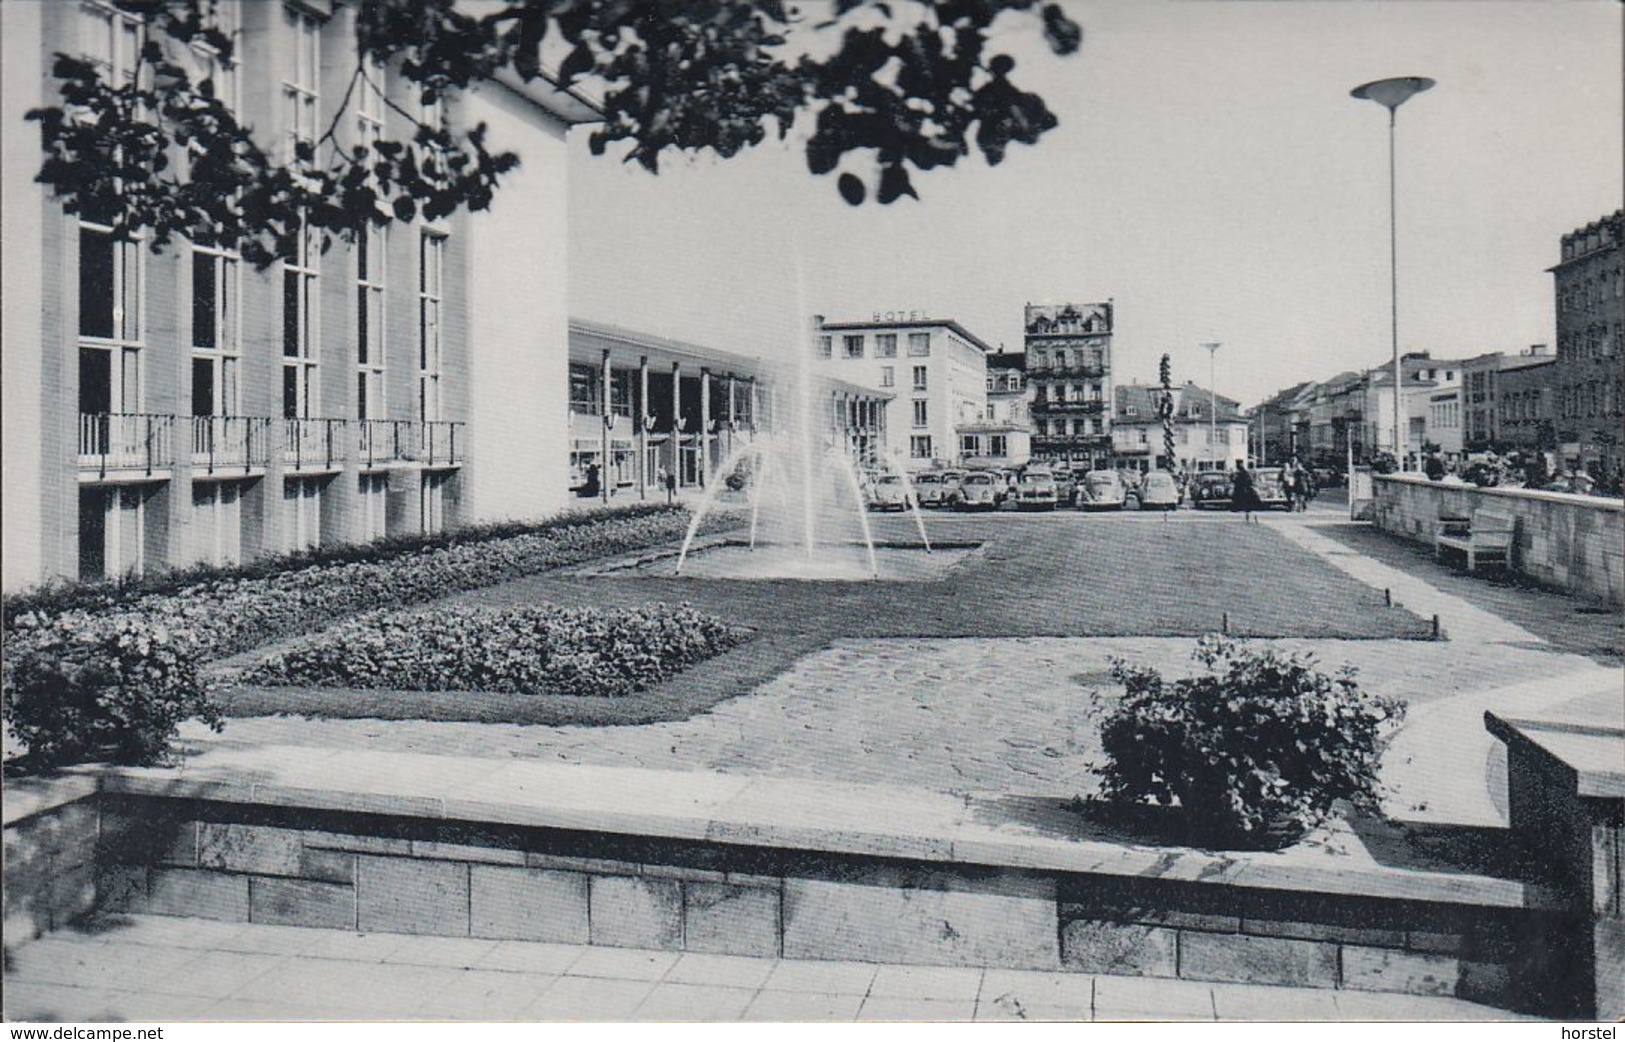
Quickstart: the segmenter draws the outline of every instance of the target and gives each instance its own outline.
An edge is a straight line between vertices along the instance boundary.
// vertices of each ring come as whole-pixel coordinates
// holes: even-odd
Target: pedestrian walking
[[[1257,493],[1253,477],[1242,462],[1238,461],[1232,478],[1232,509],[1243,512],[1246,524],[1254,521],[1253,513],[1262,506]]]
[[[663,481],[667,494],[669,503],[674,501],[677,484],[675,472],[667,471],[663,467],[664,474]]]

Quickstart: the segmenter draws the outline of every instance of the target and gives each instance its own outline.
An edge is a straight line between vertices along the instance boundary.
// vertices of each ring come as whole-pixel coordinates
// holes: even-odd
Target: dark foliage
[[[144,234],[155,250],[178,236],[233,245],[260,267],[294,254],[301,233],[351,240],[367,226],[485,209],[518,156],[490,147],[485,126],[432,126],[397,106],[415,129],[409,138],[358,146],[337,130],[370,58],[409,82],[426,104],[505,73],[529,81],[541,76],[544,45],[567,54],[554,75],[563,85],[587,85],[601,98],[602,120],[589,139],[595,154],[615,147],[625,159],[656,173],[663,155],[709,152],[727,159],[806,120],[808,168],[821,176],[866,160],[869,174],[841,171],[836,188],[854,206],[872,194],[881,204],[916,194],[910,173],[953,165],[974,148],[996,166],[1011,143],[1033,144],[1058,122],[1041,98],[1012,82],[1013,59],[988,50],[996,22],[1009,12],[1034,16],[1051,51],[1062,56],[1078,50],[1082,32],[1057,4],[1030,0],[939,0],[896,8],[883,0],[835,0],[829,20],[813,23],[781,0],[509,0],[485,9],[452,0],[354,0],[358,64],[325,134],[285,155],[242,125],[187,55],[202,47],[230,61],[234,42],[216,28],[214,0],[113,0],[150,26],[133,80],[110,84],[85,59],[59,54],[53,67],[62,103],[28,113],[41,126],[44,160],[38,175],[71,211],[110,225],[120,235]]]
[[[1269,846],[1289,841],[1328,817],[1339,800],[1368,810],[1377,804],[1380,756],[1390,729],[1403,718],[1403,703],[1362,692],[1347,668],[1333,677],[1319,670],[1311,656],[1287,654],[1210,635],[1199,640],[1194,657],[1204,668],[1202,675],[1166,682],[1157,670],[1114,660],[1111,675],[1127,689],[1121,701],[1102,703],[1102,796],[1109,804],[1179,806],[1191,835],[1216,845]]]

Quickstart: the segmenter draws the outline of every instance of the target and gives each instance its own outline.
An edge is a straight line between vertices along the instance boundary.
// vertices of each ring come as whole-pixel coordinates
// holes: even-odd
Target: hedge
[[[685,526],[690,516],[685,505],[634,504],[609,510],[563,514],[538,522],[498,521],[454,528],[441,533],[392,536],[364,543],[328,546],[260,558],[239,565],[219,566],[204,564],[112,580],[51,583],[4,598],[3,623],[8,631],[23,614],[54,616],[75,610],[97,612],[133,604],[148,596],[183,593],[203,586],[238,580],[266,579],[309,568],[358,563],[378,563],[431,550],[531,535],[540,535],[601,524],[605,519],[633,519],[679,515]]]
[[[259,577],[228,577],[161,594],[148,594],[102,609],[72,608],[54,615],[38,611],[17,614],[7,631],[8,641],[27,641],[42,626],[57,619],[70,620],[129,613],[190,635],[199,656],[221,657],[312,630],[359,612],[421,604],[453,593],[488,586],[554,568],[680,539],[690,519],[687,510],[663,510],[588,517],[510,537],[457,542],[371,560],[313,565]],[[730,522],[720,518],[706,529],[726,527]]]
[[[411,690],[619,696],[641,690],[739,643],[748,632],[690,607],[654,604],[630,609],[565,608],[543,606],[491,609],[458,606],[368,613],[301,640],[295,646],[268,656],[238,677],[247,683]]]

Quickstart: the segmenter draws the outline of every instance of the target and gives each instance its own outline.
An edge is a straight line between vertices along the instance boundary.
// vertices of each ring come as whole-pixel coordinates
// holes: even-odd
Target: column
[[[699,484],[703,489],[709,482],[711,436],[710,395],[710,370],[702,366],[700,380],[700,427]]]
[[[649,361],[647,355],[642,355],[639,362],[639,392],[637,414],[637,446],[638,458],[636,467],[640,499],[646,499],[651,476],[647,468],[648,455],[649,383]]]
[[[682,483],[681,452],[683,419],[681,397],[681,366],[679,361],[674,360],[672,364],[672,419],[668,450],[671,472],[680,487]]]
[[[600,498],[605,504],[609,501],[612,478],[611,473],[611,426],[612,418],[611,405],[612,397],[611,393],[612,373],[609,349],[604,348],[601,354],[601,393],[600,438],[601,445],[600,460]]]
[[[737,384],[736,377],[730,372],[727,377],[727,418],[729,433],[727,441],[727,451],[731,454],[734,448],[734,440],[737,427],[737,419],[736,398]]]

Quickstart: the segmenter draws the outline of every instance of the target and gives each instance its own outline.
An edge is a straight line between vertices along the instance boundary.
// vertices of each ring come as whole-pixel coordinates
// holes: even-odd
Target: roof
[[[502,69],[493,76],[491,80],[541,109],[550,116],[568,126],[602,121],[604,115],[601,105],[584,91],[563,84],[554,73],[544,70],[527,82],[510,70]]]
[[[1026,304],[1024,311],[1024,331],[1028,335],[1110,335],[1113,326],[1112,303],[1108,302],[1077,304],[1069,303],[1056,305]],[[1075,322],[1080,328],[1075,329],[1065,328]]]
[[[865,330],[886,330],[912,328],[946,328],[976,346],[985,354],[991,356],[998,353],[994,347],[952,319],[915,319],[895,321],[858,321],[836,322],[824,321],[818,327],[821,331],[830,332]]]
[[[988,370],[1006,370],[1025,371],[1026,355],[1024,351],[1008,352],[1001,351],[986,354],[986,362]]]
[[[1210,396],[1208,391],[1191,382],[1175,388],[1175,422],[1208,422],[1213,415],[1209,411],[1210,403],[1216,405],[1216,419],[1221,422],[1243,422],[1238,402],[1223,396]],[[1113,422],[1122,424],[1130,406],[1135,410],[1134,420],[1157,420],[1162,387],[1153,385],[1120,385],[1115,388],[1116,415]]]
[[[570,318],[569,323],[569,348],[572,361],[597,363],[606,348],[622,366],[635,364],[640,357],[649,356],[651,364],[667,368],[675,361],[684,367],[709,369],[713,375],[761,379],[769,383],[780,375],[781,367],[773,360],[691,343],[588,319]],[[896,396],[890,392],[819,374],[818,383],[833,391],[857,396],[889,400]]]

